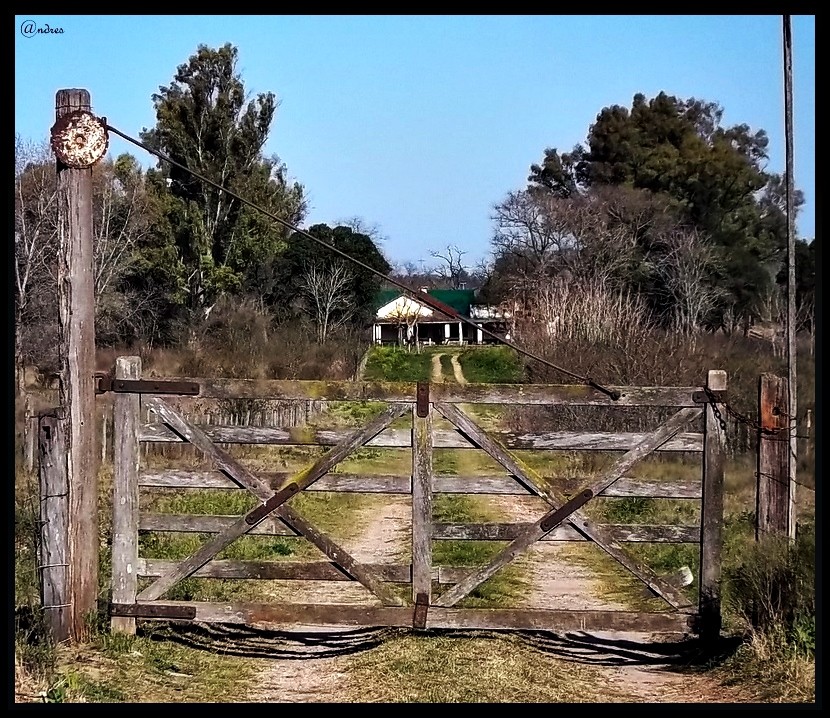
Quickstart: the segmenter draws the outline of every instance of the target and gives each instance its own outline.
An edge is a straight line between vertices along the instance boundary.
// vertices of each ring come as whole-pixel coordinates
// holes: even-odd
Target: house
[[[401,344],[416,343],[429,345],[452,344],[475,344],[490,343],[494,340],[485,335],[483,330],[493,331],[503,335],[507,332],[510,313],[497,307],[476,303],[475,290],[462,289],[452,290],[423,288],[419,290],[430,297],[430,303],[418,301],[412,296],[400,290],[382,290],[376,298],[373,328],[373,341],[377,344]],[[437,305],[441,305],[478,325],[478,330],[459,320],[452,314],[440,311]]]

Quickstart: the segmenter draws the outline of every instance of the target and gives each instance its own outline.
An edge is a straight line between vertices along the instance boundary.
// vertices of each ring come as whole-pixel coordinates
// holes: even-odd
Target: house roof
[[[470,308],[475,296],[475,290],[460,289],[456,290],[450,289],[431,289],[426,293],[431,297],[440,302],[448,306],[460,314],[466,317],[470,316]],[[395,300],[395,299],[404,294],[402,290],[392,289],[390,290],[381,290],[376,296],[374,304],[375,311]]]

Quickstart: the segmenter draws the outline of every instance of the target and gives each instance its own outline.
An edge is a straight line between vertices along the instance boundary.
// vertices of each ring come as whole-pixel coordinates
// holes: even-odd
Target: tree
[[[533,192],[567,199],[606,186],[622,186],[645,190],[666,199],[685,223],[709,237],[718,260],[716,273],[710,279],[727,290],[713,309],[710,324],[723,326],[741,321],[745,326],[752,321],[755,306],[776,275],[770,268],[780,265],[786,244],[786,224],[781,201],[781,177],[764,172],[768,139],[764,130],[752,131],[745,123],[722,128],[723,109],[716,104],[693,98],[683,100],[661,93],[648,101],[643,94],[635,95],[630,109],[617,105],[603,108],[589,130],[586,146],[577,146],[572,153],[560,154],[554,149],[547,149],[542,164],[530,166],[529,189]],[[735,321],[724,321],[730,314]]]
[[[268,302],[284,313],[303,309],[304,277],[310,267],[314,266],[324,272],[336,262],[348,261],[297,231],[288,238],[287,247],[276,263],[275,270],[276,281],[273,292],[268,296]],[[390,272],[390,266],[370,237],[344,226],[332,228],[324,224],[316,224],[307,230],[311,235],[384,274]],[[381,285],[381,280],[372,272],[355,264],[347,263],[350,275],[347,284],[349,302],[355,308],[350,321],[362,325],[368,323],[374,313],[374,302]]]
[[[17,394],[25,393],[24,368],[27,358],[31,358],[34,348],[31,341],[37,334],[47,340],[47,345],[56,346],[57,312],[55,275],[51,262],[57,253],[56,174],[52,152],[47,142],[36,143],[15,135],[14,215],[15,337],[14,357]],[[53,325],[52,340],[43,328]]]
[[[321,266],[315,263],[307,264],[301,278],[300,286],[307,300],[311,315],[316,325],[318,344],[325,344],[329,334],[333,329],[345,325],[352,317],[355,311],[350,286],[352,282],[352,272],[346,265],[344,260],[337,260]]]
[[[461,288],[462,283],[466,283],[468,279],[468,273],[463,264],[462,258],[467,252],[460,250],[456,245],[447,245],[445,250],[435,251],[430,252],[432,257],[442,261],[434,268],[434,272],[441,280],[450,285],[450,289],[457,289]]]
[[[278,105],[272,92],[262,93],[248,102],[241,76],[236,70],[238,50],[229,43],[216,50],[202,44],[186,64],[180,65],[170,85],[161,87],[153,97],[157,126],[140,134],[148,145],[163,152],[188,168],[253,201],[293,224],[300,222],[305,210],[302,186],[287,182],[285,168],[276,157],[266,158],[262,155]],[[160,168],[153,184],[157,192],[172,195],[166,201],[167,231],[184,274],[180,279],[188,308],[205,316],[222,293],[238,293],[252,276],[246,268],[268,261],[283,248],[287,231],[232,197],[175,166]]]

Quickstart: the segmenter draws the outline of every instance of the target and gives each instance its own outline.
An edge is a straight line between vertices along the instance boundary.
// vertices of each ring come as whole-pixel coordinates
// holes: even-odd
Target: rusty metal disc
[[[108,147],[108,134],[105,122],[87,111],[83,110],[75,110],[57,120],[51,129],[51,146],[58,159],[68,167],[79,169],[89,167],[102,159],[106,154]]]

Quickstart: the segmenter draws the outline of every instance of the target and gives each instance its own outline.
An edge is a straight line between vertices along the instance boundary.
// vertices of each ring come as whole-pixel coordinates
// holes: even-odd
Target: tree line
[[[548,147],[540,164],[531,164],[527,187],[510,193],[494,206],[490,258],[476,267],[466,266],[463,251],[453,244],[432,252],[429,266],[393,265],[382,252],[379,231],[356,218],[332,227],[321,223],[307,228],[308,233],[416,289],[422,285],[479,288],[482,303],[507,304],[551,337],[590,332],[601,338],[602,322],[645,321],[676,333],[747,330],[754,322],[777,319],[786,278],[785,178],[766,171],[768,136],[745,125],[721,127],[723,111],[717,104],[695,99],[682,100],[662,93],[651,99],[636,94],[631,107],[612,106],[602,109],[583,144],[566,153]],[[194,346],[216,315],[245,305],[278,327],[305,322],[320,345],[344,333],[358,336],[370,321],[381,281],[374,275],[284,227],[174,165],[160,161],[145,171],[133,155],[123,154],[93,166],[96,329],[99,345]],[[238,49],[229,44],[215,49],[202,45],[152,97],[157,123],[139,133],[143,143],[297,226],[307,217],[306,192],[278,156],[263,153],[279,106],[271,91],[249,97],[237,67]],[[54,159],[47,143],[15,137],[15,365],[56,365],[57,304],[54,260],[57,235]],[[801,240],[797,248],[799,325],[813,329],[815,243]],[[594,323],[574,324],[579,308]]]

